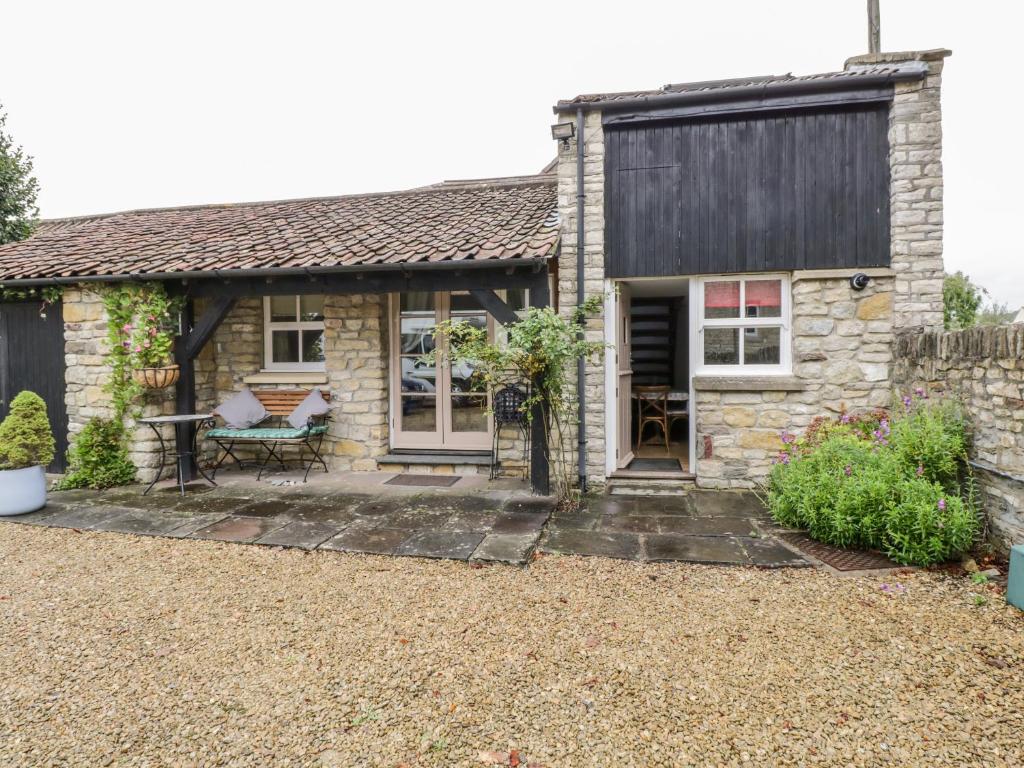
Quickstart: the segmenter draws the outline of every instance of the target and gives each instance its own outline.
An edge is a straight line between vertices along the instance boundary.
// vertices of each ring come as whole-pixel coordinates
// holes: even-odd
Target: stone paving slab
[[[738,538],[721,536],[708,536],[669,534],[652,534],[645,537],[646,559],[653,562],[680,561],[730,565],[749,565],[753,564]]]
[[[255,543],[265,545],[289,547],[310,550],[314,549],[327,540],[337,535],[341,531],[341,526],[315,522],[309,522],[293,521],[257,539]]]
[[[207,527],[221,520],[225,519],[226,515],[218,513],[208,513],[182,518],[180,524],[165,535],[172,538],[183,538],[188,537],[196,531]]]
[[[523,564],[527,562],[540,536],[534,533],[520,534],[510,534],[492,533],[485,536],[479,545],[472,554],[471,559],[486,562],[498,562],[510,564]]]
[[[122,533],[131,533],[140,535],[161,536],[167,536],[187,522],[187,518],[175,515],[158,515],[146,512],[130,511],[104,521],[96,525],[94,530]]]
[[[190,538],[213,540],[236,543],[250,543],[254,542],[271,531],[284,526],[285,521],[272,518],[229,516],[220,521],[191,533]]]
[[[49,517],[45,523],[49,526],[87,530],[95,529],[99,525],[107,521],[125,514],[126,509],[118,507],[86,507],[82,508],[68,508]]]
[[[542,540],[542,551],[551,553],[570,555],[600,556],[620,559],[641,560],[643,556],[639,534],[619,532],[601,532],[579,529],[556,528],[550,529]]]
[[[385,528],[380,527],[365,529],[352,526],[343,530],[337,535],[320,544],[318,548],[322,550],[331,550],[345,552],[354,552],[387,555],[394,554],[399,545],[411,536],[407,529]]]
[[[415,533],[399,545],[395,550],[395,554],[428,558],[465,560],[470,558],[485,537],[483,533],[433,530],[426,530]]]

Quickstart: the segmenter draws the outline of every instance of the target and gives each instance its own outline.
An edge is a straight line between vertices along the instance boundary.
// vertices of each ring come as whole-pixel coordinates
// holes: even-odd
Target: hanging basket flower
[[[174,384],[178,381],[180,374],[179,366],[177,364],[163,367],[157,367],[137,368],[132,371],[132,378],[140,385],[145,388],[152,389],[160,389],[168,387]]]

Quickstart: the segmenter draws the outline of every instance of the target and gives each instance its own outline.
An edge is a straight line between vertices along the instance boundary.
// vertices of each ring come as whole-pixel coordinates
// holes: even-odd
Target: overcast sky
[[[446,179],[535,173],[556,154],[549,132],[554,101],[583,92],[655,88],[665,83],[740,76],[839,70],[847,56],[866,51],[866,0],[764,0],[700,2],[443,2],[391,3],[233,2],[7,2],[0,17],[0,102],[9,114],[8,129],[35,159],[44,218],[136,208],[328,195],[407,188]],[[1016,230],[1023,215],[1020,191],[1023,167],[1016,59],[1024,11],[1016,1],[882,0],[882,49],[952,48],[944,81],[947,270],[965,269],[999,301],[1024,305],[1024,250]]]

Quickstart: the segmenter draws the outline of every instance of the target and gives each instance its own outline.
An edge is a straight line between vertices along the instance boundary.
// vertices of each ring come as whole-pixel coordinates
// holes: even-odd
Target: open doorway
[[[633,475],[690,475],[690,378],[689,279],[683,278],[619,282],[616,287],[616,390],[617,395],[616,472]]]

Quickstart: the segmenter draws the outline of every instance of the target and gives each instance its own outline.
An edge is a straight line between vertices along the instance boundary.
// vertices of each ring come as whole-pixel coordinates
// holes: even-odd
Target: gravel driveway
[[[707,566],[642,564],[593,558],[545,556],[527,569],[402,558],[301,552],[0,524],[0,765],[175,765],[484,766],[519,759],[545,766],[776,765],[1022,765],[1024,753],[1024,617],[995,596],[977,607],[968,581],[930,574],[906,573],[897,587],[877,578],[839,578],[814,569],[761,570]]]

